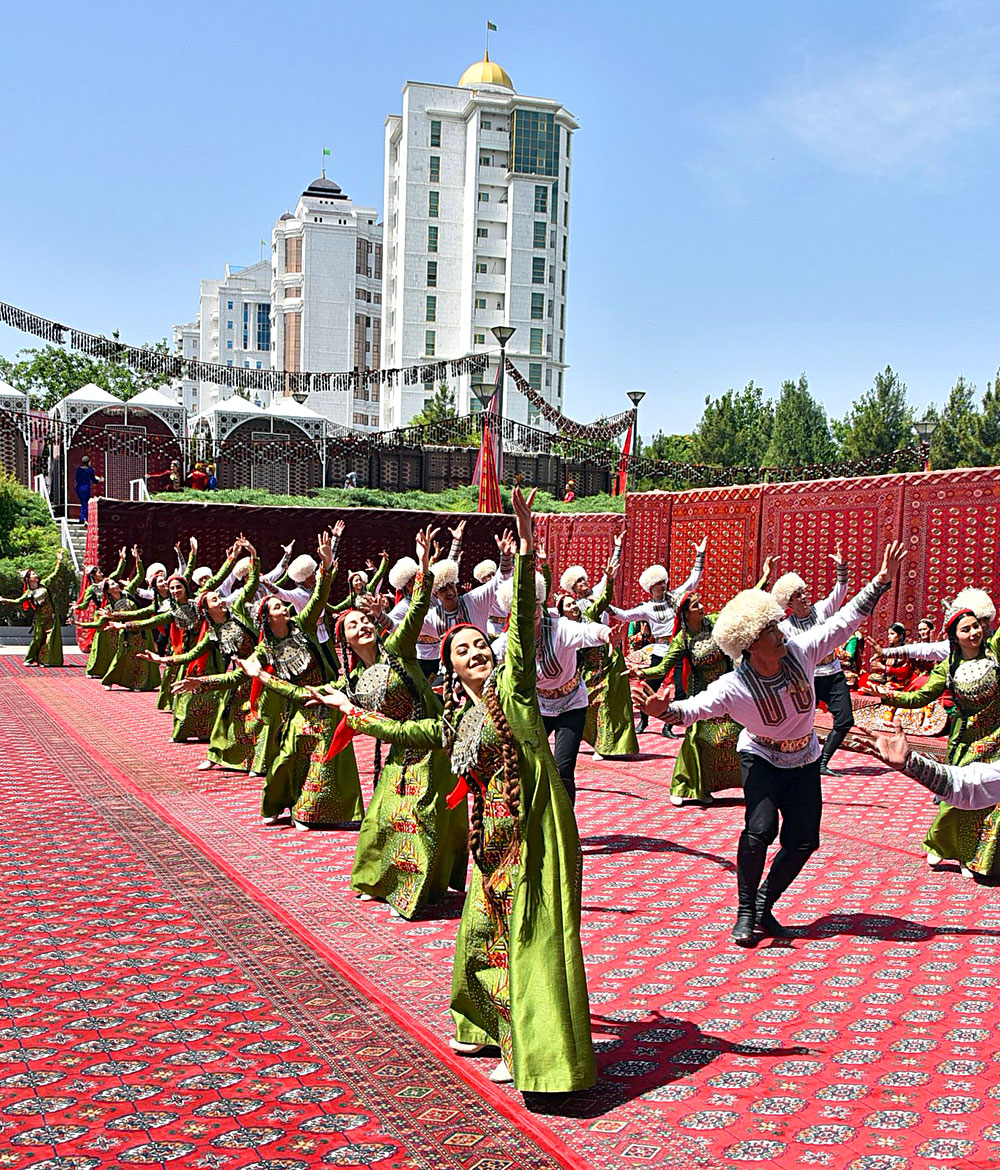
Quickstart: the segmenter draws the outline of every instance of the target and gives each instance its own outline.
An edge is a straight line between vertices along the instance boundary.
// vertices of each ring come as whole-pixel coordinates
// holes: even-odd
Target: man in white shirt
[[[547,588],[544,576],[536,572],[536,613],[535,618],[537,698],[547,735],[554,735],[553,752],[559,774],[573,805],[576,797],[575,770],[589,705],[589,696],[579,668],[578,653],[581,649],[608,644],[611,632],[610,627],[594,622],[570,620],[552,613],[545,606]],[[497,600],[501,609],[509,613],[514,583],[509,580],[501,584]],[[506,656],[507,635],[505,631],[492,645],[498,662]]]
[[[649,600],[627,609],[609,606],[609,612],[621,622],[648,622],[654,643],[650,648],[649,666],[656,666],[666,654],[673,632],[676,611],[685,594],[697,589],[704,571],[707,536],[695,548],[696,555],[690,576],[678,589],[669,590],[668,570],[662,565],[657,564],[647,567],[640,576],[639,583],[641,589],[649,595]],[[636,732],[643,733],[648,725],[648,713],[643,711],[637,724]]]
[[[788,615],[780,626],[787,638],[807,630],[825,621],[841,608],[847,598],[848,568],[838,541],[831,559],[836,563],[836,581],[833,589],[827,597],[815,603],[811,602],[808,586],[801,576],[793,572],[782,574],[771,588],[771,595]],[[815,688],[817,700],[825,703],[834,723],[825,743],[820,758],[820,775],[835,775],[829,764],[830,759],[854,724],[853,711],[849,689],[835,649],[815,666]]]
[[[771,595],[758,590],[744,590],[724,607],[714,627],[715,642],[738,665],[698,695],[675,703],[670,695],[660,699],[646,686],[640,693],[652,715],[686,726],[696,721],[728,714],[743,727],[738,742],[746,806],[745,827],[740,837],[737,859],[739,911],[731,936],[739,946],[752,945],[755,927],[772,936],[784,934],[771,909],[818,847],[823,795],[819,767],[820,749],[814,730],[816,702],[814,668],[861,625],[895,578],[906,552],[901,541],[887,545],[878,575],[828,621],[787,637],[780,627],[785,613]],[[779,832],[781,847],[762,886],[761,881],[768,847]]]

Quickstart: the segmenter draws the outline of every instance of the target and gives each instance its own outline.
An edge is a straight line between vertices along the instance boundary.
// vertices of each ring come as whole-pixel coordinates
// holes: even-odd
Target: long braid
[[[521,791],[515,739],[505,715],[495,688],[491,687],[484,692],[483,700],[500,738],[502,747],[503,787],[503,799],[513,823],[512,839],[503,857],[495,868],[491,879],[486,884],[492,888],[508,868],[516,864],[520,855],[520,809]]]
[[[456,681],[450,659],[445,655],[444,662],[443,714],[442,727],[442,747],[450,753],[455,741],[457,729],[457,715],[460,705],[456,689]],[[480,786],[473,784],[470,789],[472,800],[470,814],[469,850],[480,872],[485,873],[485,860],[483,851],[484,833],[484,799]]]

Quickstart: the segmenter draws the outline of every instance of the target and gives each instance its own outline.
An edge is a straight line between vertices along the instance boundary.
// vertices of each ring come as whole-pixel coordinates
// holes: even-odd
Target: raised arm
[[[829,595],[815,605],[817,616],[822,621],[828,619],[842,607],[847,597],[848,583],[848,566],[843,557],[840,541],[831,557],[836,565],[836,578],[834,586]]]
[[[905,709],[917,709],[922,708],[941,696],[947,688],[947,662],[941,662],[935,666],[924,686],[914,691],[890,691],[884,688],[878,688],[876,692],[886,706]]]
[[[208,579],[202,588],[202,592],[214,591],[219,589],[228,579],[231,575],[239,554],[239,547],[235,546],[227,552],[226,559],[219,569]]]
[[[379,565],[371,579],[366,587],[366,591],[370,593],[375,593],[385,576],[388,568],[388,554],[383,552]]]
[[[250,566],[245,584],[230,598],[230,609],[236,611],[246,619],[250,621],[249,606],[256,593],[259,585],[259,563],[256,554],[252,554]]]
[[[113,580],[119,580],[125,571],[127,560],[127,550],[125,546],[120,549],[119,559],[113,570],[109,575]]]
[[[682,629],[672,640],[669,645],[666,654],[657,665],[639,669],[636,673],[638,677],[643,678],[651,682],[661,681],[670,674],[683,657],[685,652],[685,634]]]
[[[536,598],[535,593],[535,565],[531,507],[535,493],[533,489],[527,498],[518,485],[512,491],[512,502],[516,516],[519,541],[519,549],[514,565],[514,577],[511,610],[507,634],[507,648],[503,669],[513,691],[528,702],[535,698],[537,677],[535,631]]]
[[[125,585],[125,592],[133,596],[144,579],[144,568],[139,547],[135,545],[132,550],[135,561],[135,570],[133,576]]]
[[[188,556],[183,568],[182,573],[186,580],[190,582],[196,563],[198,548],[198,540],[192,535],[189,540],[189,551]]]
[[[980,810],[990,808],[1000,802],[1000,767],[996,764],[973,763],[962,767],[944,765],[922,754],[911,752],[907,756],[903,771],[952,806],[964,810]]]
[[[675,607],[684,595],[697,589],[703,576],[706,556],[707,542],[706,536],[696,548],[696,554],[690,575],[684,583],[677,589],[670,591]]]
[[[309,635],[315,635],[320,618],[329,600],[330,591],[336,574],[332,556],[332,537],[327,531],[318,536],[318,550],[321,563],[317,572],[316,581],[313,592],[298,617],[299,624]]]
[[[881,646],[880,656],[884,659],[894,659],[917,660],[931,662],[938,662],[947,659],[950,649],[949,644],[947,640],[933,643],[910,643],[897,646]]]
[[[438,530],[430,527],[419,531],[416,538],[418,570],[410,603],[404,616],[398,625],[388,636],[385,644],[388,651],[404,661],[415,662],[419,636],[429,609],[433,590],[433,578],[430,572],[430,550]]]
[[[39,584],[48,589],[53,585],[63,570],[63,558],[64,550],[61,548],[57,551],[55,564],[52,570]]]

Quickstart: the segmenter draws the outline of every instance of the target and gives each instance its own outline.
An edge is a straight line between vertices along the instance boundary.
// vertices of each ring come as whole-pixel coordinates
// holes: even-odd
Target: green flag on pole
[[[492,21],[487,21],[487,27],[488,31],[498,31],[496,26]]]
[[[324,147],[322,152],[324,156],[330,156],[331,152],[330,148],[328,148]]]

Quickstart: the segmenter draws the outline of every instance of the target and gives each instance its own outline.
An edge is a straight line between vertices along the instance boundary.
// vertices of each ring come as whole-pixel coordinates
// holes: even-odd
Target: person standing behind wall
[[[99,476],[91,465],[90,455],[84,455],[75,471],[75,488],[80,506],[79,522],[85,525],[88,521],[89,504],[94,483],[102,483],[103,479]]]

